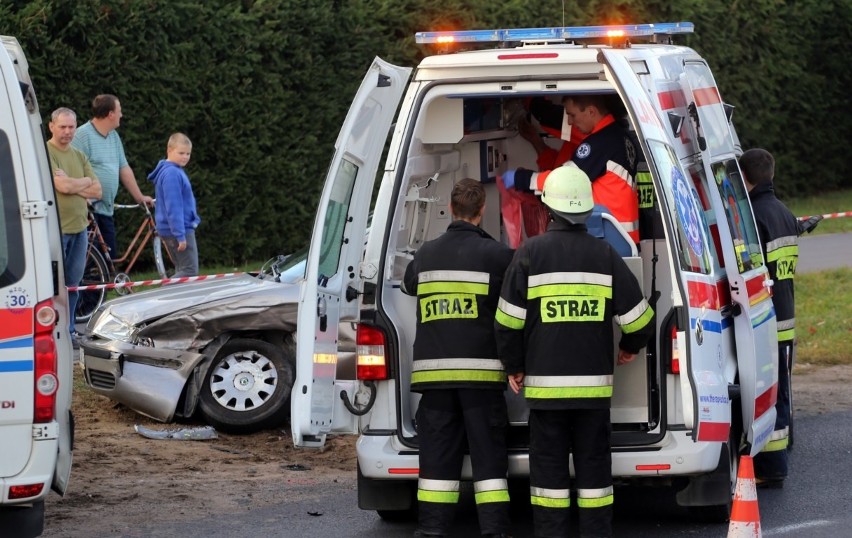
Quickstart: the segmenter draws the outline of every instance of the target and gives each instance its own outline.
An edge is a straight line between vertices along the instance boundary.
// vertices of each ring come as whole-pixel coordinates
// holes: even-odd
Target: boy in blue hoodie
[[[174,259],[176,266],[174,277],[194,276],[198,275],[198,253],[195,235],[195,229],[201,220],[197,213],[195,200],[189,178],[184,169],[190,159],[192,147],[190,139],[182,133],[174,133],[169,138],[167,148],[167,158],[160,161],[152,172],[148,175],[148,179],[154,183],[156,200],[155,213],[156,229]]]

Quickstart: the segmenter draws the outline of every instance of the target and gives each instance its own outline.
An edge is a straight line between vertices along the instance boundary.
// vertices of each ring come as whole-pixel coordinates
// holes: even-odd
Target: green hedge
[[[294,250],[308,241],[316,204],[338,129],[367,66],[376,54],[396,64],[415,65],[426,52],[412,42],[417,30],[594,24],[660,20],[692,20],[698,32],[685,41],[708,57],[725,100],[737,107],[734,118],[744,147],[763,146],[777,154],[779,189],[788,196],[849,186],[850,167],[844,155],[852,121],[847,115],[845,90],[852,82],[843,63],[850,53],[850,4],[847,0],[757,1],[736,3],[694,0],[673,2],[628,0],[587,2],[579,7],[552,0],[537,3],[534,10],[527,1],[443,0],[335,0],[209,0],[202,3],[184,0],[8,0],[0,4],[0,34],[17,36],[26,51],[43,114],[61,105],[75,109],[82,123],[90,117],[90,98],[99,93],[114,93],[121,99],[124,117],[120,131],[141,188],[153,191],[145,176],[164,155],[168,134],[183,130],[195,143],[189,170],[203,222],[198,235],[202,264],[236,264]]]

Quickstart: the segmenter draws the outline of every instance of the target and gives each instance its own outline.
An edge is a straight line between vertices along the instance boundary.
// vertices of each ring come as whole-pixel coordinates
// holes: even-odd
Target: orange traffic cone
[[[761,533],[757,494],[752,457],[744,454],[740,459],[735,492],[727,537],[732,538],[761,538]]]

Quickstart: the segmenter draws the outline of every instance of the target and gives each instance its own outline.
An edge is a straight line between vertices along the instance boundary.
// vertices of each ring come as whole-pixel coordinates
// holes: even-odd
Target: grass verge
[[[829,271],[796,275],[796,332],[798,340],[797,362],[824,365],[852,364],[852,269],[837,269]]]
[[[852,211],[852,189],[848,189],[791,200],[783,200],[796,217]],[[840,233],[852,232],[852,217],[824,219],[812,233],[817,234]]]

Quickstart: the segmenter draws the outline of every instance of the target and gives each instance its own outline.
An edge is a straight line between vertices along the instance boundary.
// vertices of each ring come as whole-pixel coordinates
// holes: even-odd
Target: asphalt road
[[[852,410],[821,415],[797,417],[797,443],[791,454],[791,473],[784,488],[779,490],[757,490],[763,536],[823,538],[852,535],[852,490],[849,483],[852,478]],[[152,523],[148,526],[134,529],[130,536],[223,538],[256,536],[287,537],[325,536],[387,538],[412,535],[416,522],[386,523],[373,512],[361,511],[357,506],[357,495],[352,483],[317,488],[308,500],[291,502],[180,523]],[[618,488],[616,492],[616,512],[614,531],[617,536],[646,536],[663,537],[686,536],[703,538],[725,536],[728,525],[697,523],[689,512],[675,505],[672,491],[660,488]],[[466,537],[479,535],[472,499],[463,498],[452,537]],[[523,499],[513,518],[513,537],[524,538],[532,536],[531,516],[524,510]],[[97,526],[93,517],[93,533]]]
[[[852,268],[852,232],[842,234],[831,234],[811,236],[807,235],[799,238],[799,257],[797,267],[797,273],[803,273],[821,271],[841,267]]]

